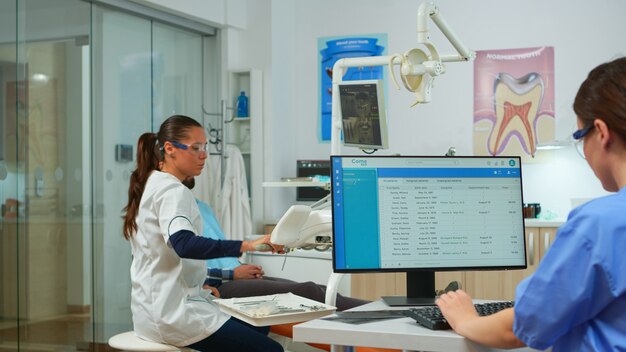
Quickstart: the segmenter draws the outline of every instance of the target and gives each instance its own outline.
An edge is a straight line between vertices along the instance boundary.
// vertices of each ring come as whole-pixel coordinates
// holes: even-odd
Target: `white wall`
[[[274,170],[271,180],[295,174],[295,159],[328,158],[330,145],[318,143],[318,65],[317,38],[326,36],[388,33],[388,53],[403,52],[415,46],[416,14],[420,1],[394,0],[330,0],[302,1],[272,0],[272,90],[265,93],[265,101],[274,103],[273,111],[266,115],[266,122],[271,129],[272,139],[266,143],[268,168]],[[556,137],[563,140],[575,127],[575,118],[571,106],[576,91],[589,70],[599,63],[626,53],[624,35],[626,24],[620,17],[626,12],[626,2],[611,0],[589,2],[581,0],[527,1],[435,1],[447,21],[466,45],[475,50],[518,48],[541,46],[555,46],[556,104]],[[432,103],[409,109],[413,96],[406,91],[395,91],[390,84],[387,104],[390,123],[390,152],[423,155],[445,153],[449,146],[456,146],[459,155],[472,155],[473,67],[472,63],[452,63],[447,65],[447,74],[436,79]],[[541,202],[544,208],[564,217],[570,208],[570,198],[598,196],[604,192],[584,161],[570,149],[558,152],[551,163],[524,165],[524,194],[526,202]],[[265,197],[272,209],[266,210],[267,221],[276,220],[294,199],[278,195],[274,191]],[[442,54],[451,53],[453,49],[430,21],[432,39]],[[343,153],[357,153],[357,149],[346,149]]]
[[[271,181],[295,174],[295,160],[325,158],[329,156],[330,144],[318,142],[318,65],[317,38],[329,36],[388,33],[388,53],[403,52],[415,46],[416,15],[420,0],[247,0],[247,20],[244,26],[228,26],[226,44],[228,68],[234,69],[255,67],[264,70],[265,178],[254,182]],[[615,0],[500,1],[496,0],[467,1],[441,0],[436,2],[443,15],[465,44],[474,50],[502,49],[547,46],[555,47],[556,138],[564,139],[575,127],[575,117],[571,108],[575,93],[589,70],[601,62],[626,54],[626,40],[621,33],[626,32],[626,23],[619,17],[626,13],[626,2]],[[459,155],[472,155],[473,67],[472,63],[452,63],[447,65],[447,73],[436,79],[431,103],[409,109],[413,96],[405,91],[395,91],[390,84],[387,103],[390,122],[390,153],[417,154],[442,154],[451,146],[456,146]],[[538,202],[562,219],[570,209],[570,199],[594,197],[605,193],[585,163],[570,149],[555,152],[555,156],[550,163],[524,165],[524,196],[526,202]],[[295,190],[265,190],[266,222],[276,221],[295,199]],[[431,21],[429,25],[433,41],[443,54],[452,53],[452,48]],[[181,4],[166,4],[183,12],[187,12],[185,3],[200,0],[187,0]],[[165,3],[165,0],[133,0],[139,2]],[[357,149],[345,149],[343,153],[358,153]],[[205,12],[194,10],[197,17]]]

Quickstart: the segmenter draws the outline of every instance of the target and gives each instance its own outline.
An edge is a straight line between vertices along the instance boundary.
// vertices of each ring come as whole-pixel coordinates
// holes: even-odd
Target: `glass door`
[[[202,121],[204,66],[212,66],[211,92],[219,92],[218,53],[213,51],[214,63],[203,60],[207,36],[158,22],[147,17],[81,0],[0,0],[0,350],[88,350],[103,348],[111,335],[132,329],[130,306],[130,245],[122,236],[122,209],[126,204],[129,178],[133,170],[137,139],[144,132],[155,131],[170,114],[185,114]],[[118,151],[125,148],[133,149],[132,158]],[[218,48],[213,39],[212,49]]]
[[[15,115],[15,99],[7,98],[7,82],[17,81],[16,47],[17,49],[16,37],[17,8],[15,1],[1,1],[0,6],[0,138],[0,296],[0,344],[5,345],[4,340],[16,346],[18,339],[18,321],[13,307],[18,306],[17,263],[17,246],[15,233],[17,224],[17,205],[18,189],[17,174],[14,169],[10,171],[7,158],[15,159],[16,134],[15,121],[13,116],[9,122],[8,114]],[[11,94],[15,94],[14,89]],[[6,234],[10,231],[11,235]]]
[[[202,122],[203,72],[202,52],[203,44],[203,35],[105,7],[95,7],[92,26],[94,39],[93,50],[93,155],[94,219],[94,299],[95,341],[104,344],[111,335],[132,329],[130,306],[131,289],[130,272],[131,259],[130,244],[122,236],[122,210],[126,205],[130,176],[135,167],[136,142],[144,132],[157,132],[162,121],[174,114],[185,114]],[[116,152],[120,148],[132,149],[133,158],[123,158]]]
[[[90,217],[83,217],[85,191],[83,173],[87,163],[82,151],[90,148],[82,133],[83,120],[89,121],[89,99],[83,99],[88,88],[89,71],[84,64],[89,62],[89,4],[76,0],[62,0],[30,1],[2,1],[2,39],[0,47],[0,93],[2,101],[0,105],[2,144],[0,151],[0,202],[2,207],[0,276],[3,284],[0,295],[0,321],[9,324],[0,327],[0,347],[19,350],[39,347],[73,349],[92,340],[90,329],[84,329],[90,322],[89,233],[83,232],[91,223]]]

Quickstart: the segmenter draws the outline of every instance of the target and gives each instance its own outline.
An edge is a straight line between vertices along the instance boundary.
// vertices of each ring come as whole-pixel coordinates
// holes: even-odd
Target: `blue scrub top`
[[[225,236],[217,219],[213,211],[208,204],[196,199],[203,222],[203,235],[216,240],[224,240]],[[207,260],[207,267],[212,268],[233,269],[239,266],[240,264],[237,258],[233,257],[224,257]]]
[[[540,263],[535,273],[520,283],[516,291],[515,318],[513,327],[515,335],[529,346],[538,349],[545,349],[553,345],[553,351],[626,351],[626,253],[626,187],[617,193],[591,201],[573,210],[564,225],[560,227],[553,244]]]

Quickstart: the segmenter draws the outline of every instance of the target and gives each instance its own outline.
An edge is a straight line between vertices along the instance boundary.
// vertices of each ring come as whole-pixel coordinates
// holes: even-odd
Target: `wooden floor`
[[[113,351],[104,344],[90,344],[93,340],[92,325],[91,319],[89,315],[75,315],[62,317],[35,322],[24,322],[17,326],[15,321],[0,321],[0,351],[22,351],[26,352],[53,351]]]

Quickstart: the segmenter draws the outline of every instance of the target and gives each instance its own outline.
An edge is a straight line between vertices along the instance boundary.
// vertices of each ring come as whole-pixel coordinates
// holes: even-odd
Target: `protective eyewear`
[[[207,143],[201,144],[203,143],[196,143],[189,145],[181,143],[174,141],[170,141],[171,144],[180,149],[184,150],[188,150],[193,153],[196,154],[204,153],[208,153],[209,149],[209,144]]]
[[[583,159],[586,159],[584,152],[584,137],[594,128],[593,124],[578,130],[573,133],[572,136],[575,141],[575,146],[578,153]]]

